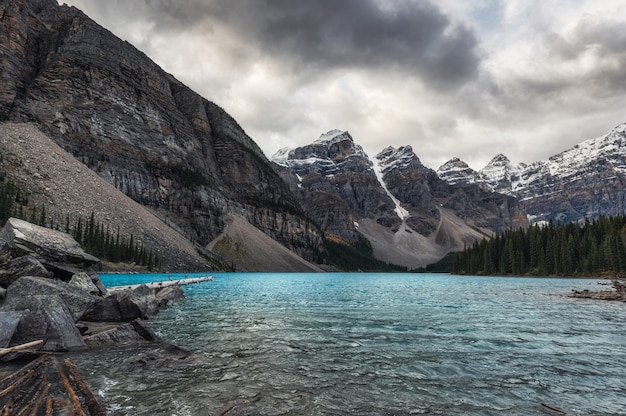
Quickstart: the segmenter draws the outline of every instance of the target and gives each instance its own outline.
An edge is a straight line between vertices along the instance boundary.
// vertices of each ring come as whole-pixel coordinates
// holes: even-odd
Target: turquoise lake
[[[572,289],[606,290],[594,279],[502,278],[417,274],[330,273],[324,274],[215,273],[213,281],[184,287],[187,298],[162,311],[149,324],[162,339],[193,351],[191,358],[159,368],[134,363],[147,348],[118,348],[75,356],[82,374],[111,415],[217,415],[230,400],[245,399],[266,415],[541,415],[561,413],[549,410],[544,404],[574,415],[626,415],[626,304],[569,298]],[[102,275],[103,282],[109,286],[168,279],[167,275]]]

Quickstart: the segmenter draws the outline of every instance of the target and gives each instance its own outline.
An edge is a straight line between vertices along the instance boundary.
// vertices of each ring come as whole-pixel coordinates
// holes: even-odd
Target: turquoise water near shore
[[[546,415],[544,403],[575,415],[626,415],[626,304],[569,298],[572,289],[598,290],[597,280],[475,277],[426,274],[316,274],[216,273],[214,281],[183,288],[188,298],[162,311],[150,324],[163,339],[194,351],[191,358],[159,368],[133,363],[146,349],[114,349],[76,356],[82,374],[111,415],[216,415],[229,400],[247,399],[265,414],[300,415]],[[107,286],[153,281],[154,275],[102,275]]]

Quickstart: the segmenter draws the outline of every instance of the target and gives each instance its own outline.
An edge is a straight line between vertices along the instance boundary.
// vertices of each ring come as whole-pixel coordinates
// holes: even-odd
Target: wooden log
[[[199,277],[191,278],[186,278],[166,281],[152,282],[141,284],[130,285],[124,286],[116,286],[108,288],[107,289],[109,293],[115,293],[124,291],[129,290],[133,290],[140,286],[145,285],[151,289],[158,289],[173,286],[180,286],[192,284],[200,283],[213,280],[213,276],[203,276]]]
[[[52,357],[51,360],[59,376],[61,383],[65,390],[74,407],[77,416],[87,416],[80,402],[79,398],[71,384],[59,362],[56,358]]]
[[[0,357],[13,353],[22,351],[26,350],[43,345],[44,344],[44,340],[36,340],[38,341],[34,341],[27,343],[7,348],[1,348],[0,351]]]
[[[68,373],[70,379],[74,384],[79,392],[86,402],[87,407],[91,416],[105,416],[106,412],[94,396],[86,382],[82,378],[75,363],[68,358],[64,360],[65,367]]]

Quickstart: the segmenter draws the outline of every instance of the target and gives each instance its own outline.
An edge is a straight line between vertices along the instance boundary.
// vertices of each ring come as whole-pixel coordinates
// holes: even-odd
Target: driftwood
[[[151,289],[159,289],[172,286],[180,286],[204,282],[213,280],[213,276],[200,276],[202,277],[188,278],[156,282],[152,282],[141,284],[130,285],[124,286],[117,286],[111,287],[107,289],[109,293],[116,293],[128,290],[133,290],[140,286],[144,285]]]
[[[32,348],[37,347],[43,345],[45,341],[43,340],[36,340],[38,341],[34,341],[27,343],[7,348],[0,348],[0,357],[13,353],[28,350]]]
[[[102,416],[106,413],[80,375],[74,363],[69,358],[61,361],[51,355],[36,359],[0,381],[0,416],[17,415],[63,415]]]

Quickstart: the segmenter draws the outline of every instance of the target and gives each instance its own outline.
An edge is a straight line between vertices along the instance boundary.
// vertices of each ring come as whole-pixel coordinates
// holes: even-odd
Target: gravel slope
[[[0,171],[6,172],[9,177],[22,188],[30,192],[30,203],[35,205],[40,209],[45,206],[47,218],[54,217],[56,223],[65,224],[67,213],[74,219],[81,215],[85,221],[93,212],[97,220],[115,230],[119,225],[121,234],[134,236],[135,240],[141,242],[159,255],[163,268],[173,271],[190,271],[211,270],[211,266],[197,252],[192,243],[187,240],[144,207],[130,199],[54,143],[51,139],[40,131],[35,124],[25,123],[0,123]]]

